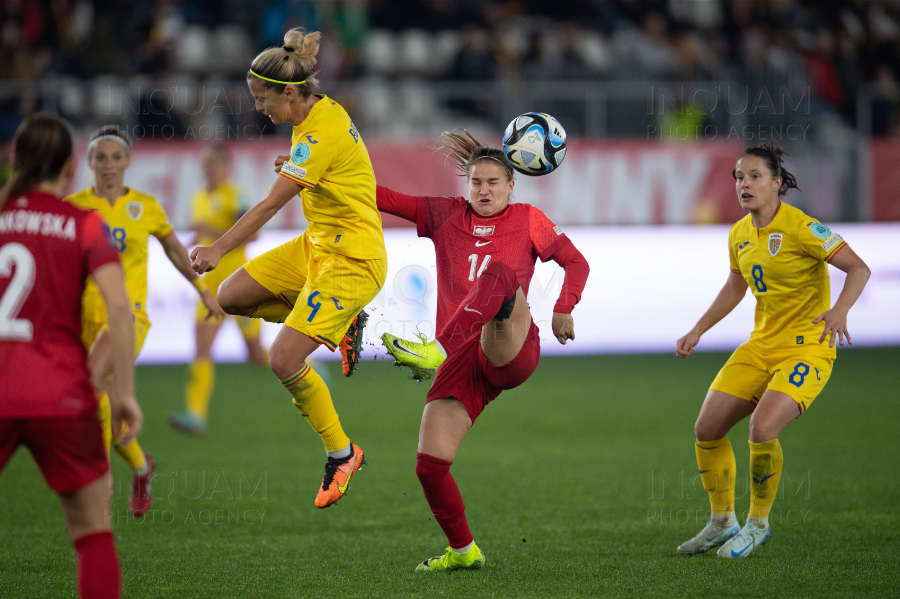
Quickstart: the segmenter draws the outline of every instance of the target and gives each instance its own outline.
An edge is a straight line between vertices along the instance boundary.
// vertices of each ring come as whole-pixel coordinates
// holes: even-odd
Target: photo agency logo
[[[689,86],[647,86],[647,113],[650,122],[647,126],[647,139],[670,141],[710,140],[730,140],[746,142],[785,141],[805,140],[810,133],[812,111],[811,86],[796,87],[759,85],[761,86],[720,84]]]
[[[696,470],[690,472],[680,471],[672,477],[668,472],[650,470],[647,474],[647,499],[652,503],[664,501],[668,504],[677,503],[684,504],[695,503],[692,507],[654,509],[652,505],[646,512],[647,524],[679,524],[694,523],[705,524],[710,519],[709,492],[704,486],[700,472]],[[811,500],[811,471],[804,471],[798,474],[783,471],[776,494],[776,501],[788,500],[791,508],[782,508],[776,503],[769,516],[770,521],[774,523],[801,524],[807,521],[811,510],[805,504]],[[740,504],[749,506],[749,498],[752,492],[749,470],[736,476],[734,496],[736,506]],[[736,513],[745,522],[749,509]]]
[[[196,470],[175,470],[171,471],[156,471],[149,477],[148,488],[153,507],[141,516],[135,516],[127,509],[116,506],[107,511],[106,519],[113,524],[145,523],[180,524],[227,524],[258,525],[262,523],[267,511],[260,507],[261,501],[267,499],[268,471],[259,471],[255,473]],[[111,502],[116,504],[131,493],[131,479],[116,479],[112,489]]]
[[[183,84],[136,83],[131,85],[108,85],[100,89],[95,99],[98,113],[112,121],[123,123],[128,134],[135,140],[150,139],[170,140],[179,139],[194,141],[258,139],[266,127],[266,119],[256,111],[256,102],[246,85],[221,83]]]

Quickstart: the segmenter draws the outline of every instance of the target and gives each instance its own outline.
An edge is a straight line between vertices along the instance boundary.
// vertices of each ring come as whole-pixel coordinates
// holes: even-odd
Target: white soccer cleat
[[[770,527],[760,528],[753,524],[748,522],[738,534],[730,539],[720,547],[717,553],[718,557],[726,558],[730,559],[735,558],[744,558],[752,554],[756,547],[763,545],[768,541],[771,535],[771,531]]]
[[[679,554],[690,556],[698,554],[702,554],[711,549],[722,545],[741,532],[737,522],[729,525],[720,524],[714,520],[710,520],[704,528],[695,536],[691,539],[680,545],[677,550]]]

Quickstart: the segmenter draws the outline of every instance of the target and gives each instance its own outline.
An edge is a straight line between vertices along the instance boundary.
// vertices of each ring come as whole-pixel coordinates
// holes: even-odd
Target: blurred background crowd
[[[687,139],[702,136],[701,124],[755,124],[752,119],[735,122],[731,113],[764,113],[767,126],[794,106],[790,121],[861,128],[877,136],[900,133],[900,0],[517,0],[3,0],[0,42],[2,81],[0,134],[7,139],[22,116],[40,108],[56,109],[79,125],[90,126],[131,108],[152,138],[167,133],[182,137],[190,127],[255,125],[267,129],[238,98],[249,61],[262,48],[279,44],[285,30],[296,25],[324,32],[319,65],[324,90],[353,105],[350,111],[372,131],[392,135],[426,134],[462,117],[491,121],[537,98],[552,103],[572,134],[646,136],[668,103]],[[647,82],[654,82],[661,104],[648,110]]]

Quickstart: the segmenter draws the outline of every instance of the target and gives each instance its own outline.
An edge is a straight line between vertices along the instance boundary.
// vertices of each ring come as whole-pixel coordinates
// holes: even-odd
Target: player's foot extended
[[[146,463],[146,471],[144,475],[134,474],[132,482],[132,487],[128,502],[130,511],[136,518],[144,515],[149,511],[152,500],[150,484],[150,480],[155,470],[155,462],[151,455],[145,455]]]
[[[486,560],[485,555],[474,542],[467,552],[462,554],[455,552],[449,546],[446,550],[445,554],[441,556],[427,559],[417,566],[416,571],[425,572],[445,572],[449,573],[455,570],[463,569],[476,570],[482,568]]]
[[[368,315],[365,311],[361,311],[353,321],[345,334],[339,344],[340,351],[342,359],[343,373],[345,377],[351,376],[356,369],[361,348],[361,341],[364,329],[368,319]]]
[[[691,556],[704,553],[708,550],[722,545],[741,531],[736,521],[729,525],[720,524],[711,519],[704,528],[696,536],[680,545],[677,550],[680,554]]]
[[[351,444],[352,455],[344,459],[329,458],[325,466],[325,475],[315,501],[315,506],[319,508],[328,508],[346,494],[351,480],[359,468],[367,462],[363,450],[355,445]]]
[[[769,539],[771,535],[771,531],[770,527],[760,528],[748,521],[738,534],[730,539],[720,547],[717,553],[718,557],[727,558],[741,558],[748,557],[758,547],[766,543]]]
[[[420,342],[408,341],[389,334],[385,332],[382,336],[382,341],[388,352],[395,360],[396,365],[409,367],[412,373],[411,378],[418,381],[427,380],[431,378],[439,366],[447,359],[440,351],[434,341],[428,343],[426,335],[418,334]]]
[[[169,412],[167,415],[170,426],[175,430],[193,436],[203,436],[206,432],[206,421],[202,418],[190,412]]]

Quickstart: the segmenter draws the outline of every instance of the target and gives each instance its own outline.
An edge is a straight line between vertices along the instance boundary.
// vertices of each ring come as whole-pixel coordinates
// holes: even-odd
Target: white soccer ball
[[[567,144],[565,131],[559,121],[547,113],[529,112],[516,117],[508,126],[503,137],[503,152],[508,162],[520,172],[527,175],[538,176],[547,174],[559,167],[565,157]]]

